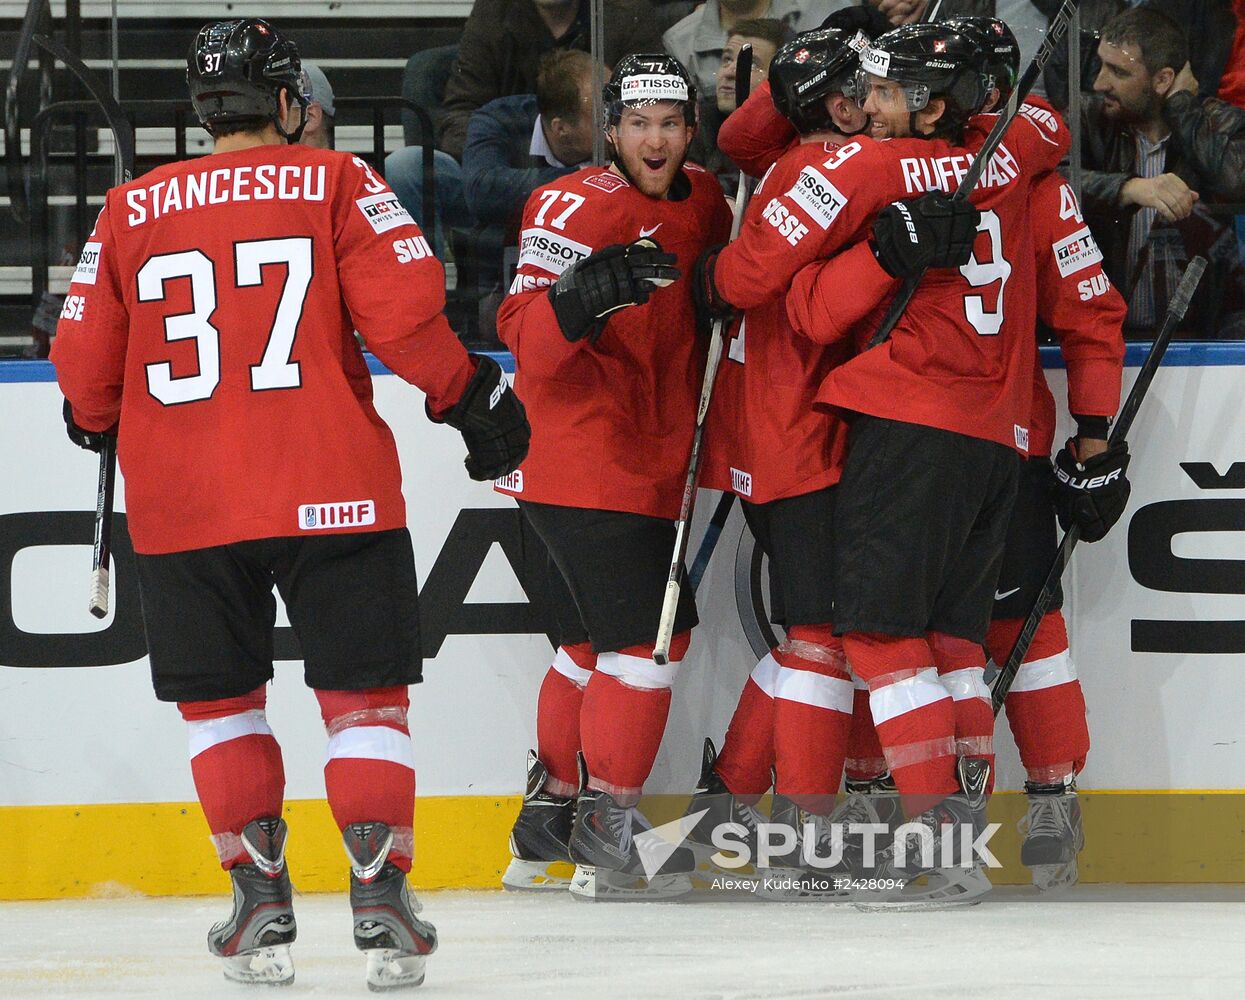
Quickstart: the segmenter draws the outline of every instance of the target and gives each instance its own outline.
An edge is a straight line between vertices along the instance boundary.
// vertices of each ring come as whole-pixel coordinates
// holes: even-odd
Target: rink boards
[[[1133,495],[1123,521],[1103,543],[1080,548],[1066,579],[1073,652],[1085,689],[1094,746],[1081,783],[1102,820],[1081,861],[1088,881],[1245,881],[1241,778],[1245,768],[1245,423],[1240,414],[1245,375],[1245,344],[1173,347],[1131,434]],[[0,899],[131,893],[216,893],[224,886],[191,785],[183,724],[174,708],[151,696],[132,568],[123,557],[114,567],[114,610],[100,623],[85,610],[97,461],[66,441],[50,365],[0,362],[0,836]],[[411,717],[419,784],[415,881],[424,886],[495,886],[507,856],[506,839],[522,790],[524,752],[535,743],[535,697],[552,650],[523,586],[536,587],[511,501],[466,478],[458,434],[426,422],[419,391],[378,370],[375,400],[398,439],[422,591],[426,681],[413,691]],[[752,547],[735,510],[700,591],[702,626],[680,671],[668,731],[649,788],[684,792],[695,784],[702,737],[721,738],[761,633],[751,599]],[[303,892],[345,887],[340,841],[321,796],[325,735],[296,661],[284,660],[269,694],[269,719],[284,751],[294,879]],[[1000,789],[1016,790],[1023,776],[1004,726],[1000,728]],[[1011,854],[1024,797],[1003,793],[995,802]],[[276,636],[280,656],[297,655],[287,628]],[[1130,350],[1126,387],[1136,372],[1143,344]],[[1052,369],[1051,383],[1062,400],[1063,372]],[[1001,880],[1023,877],[1009,865]]]

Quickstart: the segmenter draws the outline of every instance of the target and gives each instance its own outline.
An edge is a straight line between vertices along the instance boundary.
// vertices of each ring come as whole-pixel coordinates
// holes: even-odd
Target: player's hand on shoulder
[[[107,430],[98,432],[85,430],[76,424],[70,403],[66,398],[63,405],[63,418],[65,422],[67,435],[72,442],[79,447],[97,454],[102,451],[108,439],[117,437],[117,426],[115,425]]]
[[[1111,445],[1091,439],[1070,438],[1057,456],[1054,463],[1056,479],[1055,504],[1060,523],[1065,531],[1074,523],[1079,526],[1082,541],[1093,542],[1104,537],[1123,514],[1132,488],[1126,474],[1130,458],[1126,441]]]
[[[675,255],[663,252],[657,242],[648,238],[626,245],[614,244],[592,253],[565,270],[549,290],[549,297],[563,335],[571,343],[588,336],[593,342],[603,329],[603,322],[611,313],[628,306],[645,304],[654,288],[669,284],[680,277]]]
[[[444,422],[460,431],[468,450],[465,466],[471,478],[478,481],[490,481],[509,474],[518,468],[528,453],[531,429],[523,404],[514,392],[497,362],[487,356],[479,356],[476,371],[460,399],[444,418]]]
[[[727,320],[733,315],[734,307],[722,296],[717,287],[714,276],[717,259],[724,246],[716,245],[705,248],[697,260],[694,270],[692,288],[692,294],[698,333],[707,334],[710,330],[713,322],[718,319]]]
[[[940,191],[933,191],[914,200],[893,202],[879,212],[873,224],[873,247],[878,263],[893,277],[911,277],[930,267],[961,267],[970,259],[981,213],[968,200],[957,200]]]

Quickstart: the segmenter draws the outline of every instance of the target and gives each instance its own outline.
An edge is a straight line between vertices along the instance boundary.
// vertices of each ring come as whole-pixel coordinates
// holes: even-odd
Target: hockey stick
[[[694,504],[705,422],[723,349],[724,320],[718,319],[712,323],[705,373],[703,377],[691,450],[679,515],[676,525],[676,539],[666,586],[653,655],[654,662],[659,665],[667,665],[681,587],[680,577],[685,571],[684,562],[689,542],[688,535]],[[740,47],[736,65],[736,107],[740,106],[751,93],[752,48],[749,43]],[[741,170],[733,212],[730,237],[733,241],[739,234],[748,197],[746,174]],[[706,565],[712,552],[712,543],[705,558]]]
[[[1198,256],[1191,260],[1170,302],[1166,316],[1123,406],[1109,438],[1109,445],[1115,445],[1125,440],[1141,403],[1147,392],[1177,326],[1183,317],[1207,265],[1205,258]],[[994,680],[992,688],[992,712],[997,716],[1015,679],[1016,674],[1051,603],[1064,571],[1080,536],[1079,526],[1074,522],[1065,533],[1042,588],[1022,628],[1007,660]]]
[[[732,492],[726,491],[719,500],[702,539],[700,546],[688,572],[688,583],[693,593],[697,591],[730,513],[736,495]]]
[[[1065,0],[1051,23],[1040,47],[1013,90],[1005,109],[1000,115],[952,196],[954,200],[963,201],[968,199],[1017,114],[1024,99],[1028,95],[1065,33],[1078,5],[1078,0]],[[913,297],[924,272],[906,279],[893,300],[881,324],[869,342],[869,348],[875,347],[887,340]]]
[[[108,615],[110,589],[109,573],[116,470],[116,438],[108,435],[100,452],[92,567],[88,609],[94,617],[101,619]],[[83,85],[99,106],[114,137],[114,184],[126,183],[134,177],[135,145],[134,135],[115,94],[105,89],[86,65],[64,46],[47,36],[35,35],[32,41],[64,64]],[[118,86],[114,75],[113,86]]]

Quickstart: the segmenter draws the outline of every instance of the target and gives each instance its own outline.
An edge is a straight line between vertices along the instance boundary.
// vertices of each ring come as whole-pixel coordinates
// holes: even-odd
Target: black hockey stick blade
[[[1128,433],[1175,331],[1185,313],[1207,265],[1205,259],[1199,256],[1190,261],[1173,296],[1163,323],[1123,405],[1109,439],[1109,444],[1114,445],[1126,439]],[[1044,583],[1007,659],[994,680],[992,688],[992,707],[996,718],[1003,705],[1020,666],[1049,607],[1080,536],[1079,528],[1074,522],[1065,534]]]
[[[116,461],[116,438],[110,435],[105,440],[105,444],[100,453],[96,513],[94,529],[93,559],[88,609],[95,618],[102,619],[106,617],[109,609],[110,583],[109,569],[111,552],[111,534],[115,487]]]
[[[1014,121],[1021,105],[1032,89],[1041,73],[1065,34],[1078,6],[1078,0],[1065,0],[1055,18],[1051,21],[1041,46],[1017,83],[1004,110],[995,122],[952,197],[959,200],[967,200],[1001,142],[1007,130]],[[924,273],[905,279],[868,346],[872,348],[884,343],[890,336],[914,295]]]
[[[698,478],[704,426],[722,353],[725,325],[722,320],[715,320],[711,329],[709,349],[697,412],[697,418],[679,515],[676,525],[676,539],[666,584],[653,655],[654,662],[659,665],[667,665],[679,598],[686,574],[685,561]],[[736,108],[751,94],[752,45],[746,44],[740,48],[736,64]],[[731,240],[735,239],[739,233],[748,196],[746,175],[741,171],[732,219]]]

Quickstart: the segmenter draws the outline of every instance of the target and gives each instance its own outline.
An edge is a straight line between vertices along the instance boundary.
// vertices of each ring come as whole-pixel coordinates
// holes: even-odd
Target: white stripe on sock
[[[1032,691],[1048,688],[1071,682],[1078,678],[1068,649],[1052,656],[1029,662],[1021,663],[1009,693]]]
[[[940,682],[935,668],[929,667],[899,681],[870,690],[870,706],[875,726],[907,713],[950,698],[948,691]]]
[[[339,759],[368,759],[389,761],[409,768],[414,769],[413,747],[409,736],[394,729],[382,726],[353,726],[342,730],[331,737],[328,743],[326,760]]]
[[[780,699],[851,715],[853,708],[854,690],[850,681],[805,670],[799,670],[783,666],[779,668],[774,697]]]
[[[263,710],[255,709],[215,719],[188,721],[189,756],[192,759],[214,746],[249,735],[273,735]]]

